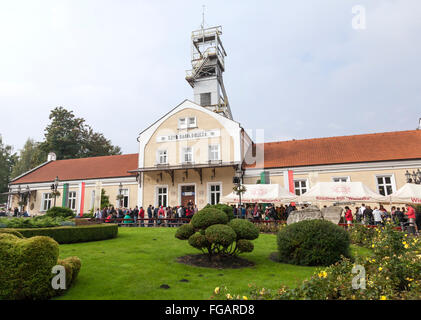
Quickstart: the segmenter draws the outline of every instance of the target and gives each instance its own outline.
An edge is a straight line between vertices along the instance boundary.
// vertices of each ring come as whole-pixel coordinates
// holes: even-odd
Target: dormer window
[[[193,128],[197,127],[196,121],[196,117],[184,117],[178,119],[178,128],[180,129]]]

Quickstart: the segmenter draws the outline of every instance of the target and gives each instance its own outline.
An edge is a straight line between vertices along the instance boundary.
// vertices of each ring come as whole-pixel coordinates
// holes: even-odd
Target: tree
[[[58,160],[65,159],[81,158],[97,156],[112,155],[121,154],[121,149],[117,146],[113,146],[110,140],[106,139],[101,133],[95,133],[91,127],[85,123],[84,118],[76,118],[72,111],[69,111],[62,107],[57,107],[51,111],[49,118],[51,121],[45,130],[45,140],[40,147],[46,153],[52,152],[56,153]]]
[[[11,174],[12,168],[16,160],[16,154],[12,152],[12,147],[8,145],[4,145],[2,139],[1,135],[0,135],[0,203],[3,203],[7,201],[7,195],[1,195],[3,193],[8,191],[8,185],[10,181]]]
[[[20,154],[13,168],[12,172],[11,177],[14,178],[34,168],[43,163],[47,160],[47,155],[41,148],[41,143],[37,142],[30,138],[29,137],[21,151],[20,149]]]

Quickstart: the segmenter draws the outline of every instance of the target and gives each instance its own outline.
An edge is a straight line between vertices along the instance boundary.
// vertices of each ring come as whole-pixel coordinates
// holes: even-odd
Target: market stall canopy
[[[389,198],[381,195],[373,191],[361,182],[319,182],[302,195],[298,197],[298,202],[320,202],[324,201],[333,202],[389,202]]]
[[[421,204],[421,185],[407,183],[398,190],[390,195],[391,201],[391,202],[396,203],[416,203]]]
[[[246,191],[241,194],[241,203],[267,203],[288,202],[295,201],[298,197],[283,188],[278,184],[245,184]],[[221,198],[221,202],[226,203],[239,203],[239,197],[234,191],[226,196]]]

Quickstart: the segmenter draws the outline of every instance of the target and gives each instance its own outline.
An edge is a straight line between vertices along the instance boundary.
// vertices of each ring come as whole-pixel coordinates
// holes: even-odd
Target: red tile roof
[[[20,178],[12,182],[11,184],[24,184],[44,182],[52,182],[57,175],[60,181],[79,180],[83,180],[101,178],[126,177],[135,176],[133,173],[128,173],[129,170],[134,170],[138,168],[138,154],[129,154],[125,155],[106,156],[86,158],[63,160],[52,161]]]
[[[421,130],[406,131],[391,132],[322,138],[299,140],[272,142],[261,144],[257,144],[256,149],[257,152],[264,150],[264,168],[275,168],[335,164],[398,160],[421,159]],[[254,168],[255,164],[250,165],[246,165],[245,168]]]

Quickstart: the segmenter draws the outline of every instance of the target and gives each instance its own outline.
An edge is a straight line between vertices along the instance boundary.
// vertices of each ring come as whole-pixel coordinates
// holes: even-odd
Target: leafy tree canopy
[[[84,118],[76,118],[72,111],[69,111],[62,107],[57,107],[51,111],[49,118],[51,121],[45,130],[45,140],[41,145],[41,149],[47,153],[52,152],[56,153],[58,160],[64,159],[81,158],[97,156],[112,155],[121,154],[121,149],[117,146],[113,146],[110,140],[106,139],[103,134],[94,132],[92,128],[86,124]]]
[[[8,184],[10,180],[12,168],[15,162],[17,157],[15,153],[12,153],[12,147],[8,145],[3,144],[2,138],[0,134],[0,203],[4,203],[7,199],[7,195],[1,195],[1,193],[8,191]]]

